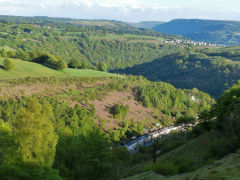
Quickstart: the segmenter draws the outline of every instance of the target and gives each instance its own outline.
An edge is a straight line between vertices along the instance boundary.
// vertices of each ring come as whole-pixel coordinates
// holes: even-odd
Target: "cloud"
[[[196,7],[184,7],[169,5],[169,3],[159,3],[163,0],[0,0],[0,14],[16,15],[39,16],[69,17],[75,18],[86,19],[110,19],[126,21],[158,20],[160,21],[164,20],[165,21],[172,19],[179,18],[190,18],[231,19],[240,20],[240,13],[231,11],[224,11],[213,9],[202,8]]]

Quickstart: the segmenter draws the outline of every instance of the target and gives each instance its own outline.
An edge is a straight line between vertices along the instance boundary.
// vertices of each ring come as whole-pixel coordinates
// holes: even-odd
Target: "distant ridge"
[[[209,43],[213,43],[225,45],[239,45],[240,43],[240,21],[213,20],[193,19],[177,19],[164,23],[162,23],[158,24],[151,28],[153,30],[163,33],[177,35],[181,35],[196,41],[204,41]]]
[[[142,22],[134,23],[126,23],[133,26],[139,28],[151,29],[160,24],[166,23],[162,21],[140,21]]]

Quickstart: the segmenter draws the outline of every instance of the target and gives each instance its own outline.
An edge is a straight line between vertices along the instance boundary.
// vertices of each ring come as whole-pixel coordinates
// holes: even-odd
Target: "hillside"
[[[117,72],[136,75],[141,75],[153,81],[164,81],[172,84],[179,88],[192,88],[196,87],[201,90],[210,94],[215,97],[219,97],[223,91],[230,87],[240,79],[239,73],[240,69],[239,54],[238,55],[239,46],[233,46],[235,47],[221,48],[211,49],[193,50],[183,51],[178,53],[174,53],[157,59],[148,63],[145,63],[126,68],[118,71]]]
[[[2,66],[0,69],[0,79],[12,79],[30,77],[70,77],[79,76],[83,77],[85,76],[92,77],[90,76],[103,77],[115,77],[119,75],[94,70],[86,69],[72,69],[68,68],[63,70],[64,71],[58,71],[44,66],[36,63],[24,61],[18,59],[14,59],[13,61],[15,65],[15,66],[12,70],[8,71],[4,70]],[[0,61],[0,65],[3,66],[3,58],[1,58]]]
[[[155,127],[157,123],[163,127],[172,124],[176,116],[181,116],[181,114],[191,113],[195,116],[205,109],[208,109],[214,101],[209,95],[199,91],[197,89],[187,90],[176,89],[175,87],[169,84],[161,82],[156,83],[148,81],[142,77],[134,77],[130,76],[126,78],[112,77],[47,77],[30,77],[14,79],[0,79],[0,140],[4,143],[0,146],[0,150],[5,154],[1,157],[0,174],[4,177],[14,177],[25,179],[38,175],[43,179],[42,176],[47,177],[55,176],[67,179],[74,179],[74,177],[85,176],[86,180],[90,175],[95,177],[91,179],[97,179],[100,177],[117,179],[122,176],[119,172],[125,173],[126,169],[122,169],[123,165],[129,166],[128,161],[132,164],[137,164],[142,160],[132,159],[130,153],[120,146],[134,137],[146,133],[146,128],[151,129]],[[45,159],[49,160],[49,151],[55,155],[52,160],[52,167],[47,166],[42,169],[24,162],[26,160],[17,159],[19,151],[15,151],[15,145],[8,140],[16,137],[16,142],[20,144],[29,140],[28,146],[34,143],[34,152],[47,152],[47,154],[30,155],[31,159],[38,160],[39,157],[45,156]],[[12,158],[18,164],[5,164],[7,157]],[[8,147],[13,148],[10,156],[8,156]],[[36,137],[40,134],[48,138],[42,138]],[[97,173],[95,168],[100,168],[100,175]],[[52,145],[52,138],[56,143],[54,147]],[[95,161],[102,162],[97,167]],[[50,142],[50,145],[44,143],[38,144],[41,142]],[[192,96],[196,97],[197,101],[192,100]],[[20,136],[12,136],[18,132]],[[78,169],[88,168],[88,171]],[[33,150],[27,148],[27,152],[26,153]],[[126,154],[121,158],[121,153]],[[17,146],[20,150],[23,146]],[[22,162],[25,166],[19,166]],[[30,65],[30,62],[23,62]],[[44,144],[45,148],[40,148]],[[89,168],[93,168],[90,172]],[[20,121],[20,124],[15,124]]]
[[[176,19],[169,22],[159,24],[152,28],[154,30],[158,32],[169,34],[177,35],[181,35],[185,37],[189,38],[195,41],[202,41],[210,43],[225,45],[239,45],[240,43],[239,35],[240,31],[240,22],[236,21],[226,21],[212,20],[190,19]]]
[[[142,180],[146,179],[151,180],[183,180],[190,179],[188,180],[203,179],[221,179],[223,178],[227,180],[238,180],[240,176],[239,170],[240,162],[240,151],[235,152],[237,153],[233,153],[227,156],[220,160],[216,161],[197,170],[193,172],[184,174],[182,175],[177,175],[168,177],[162,176],[152,172],[141,173],[141,174],[126,178],[123,180]]]
[[[18,54],[22,54],[22,52],[33,52],[38,51],[48,53],[60,57],[69,63],[71,59],[75,59],[79,61],[86,60],[89,67],[96,67],[101,62],[107,63],[108,69],[116,69],[152,61],[152,60],[169,52],[173,52],[177,49],[182,48],[187,45],[173,44],[169,42],[180,37],[160,33],[150,30],[136,28],[122,22],[101,20],[82,20],[63,18],[37,17],[26,17],[4,16],[0,16],[0,40],[0,47],[10,47],[7,49],[13,49]],[[26,56],[22,55],[19,59],[25,60]]]
[[[211,109],[201,113],[199,117],[199,123],[191,128],[184,132],[174,132],[162,139],[159,139],[155,146],[161,150],[155,162],[146,161],[142,164],[142,168],[138,172],[154,171],[155,173],[149,172],[130,177],[129,179],[145,178],[154,179],[199,179],[239,179],[239,164],[240,166],[239,155],[239,129],[240,125],[239,120],[239,113],[240,81],[239,81],[226,91],[223,94],[211,108]],[[158,177],[156,173],[160,174]]]
[[[131,179],[191,179],[202,178],[209,179],[230,178],[239,176],[240,120],[240,50],[239,46],[223,47],[189,41],[178,36],[159,33],[149,29],[133,27],[128,24],[116,21],[100,20],[87,20],[64,18],[0,16],[0,177],[7,180],[46,180],[116,180],[124,178]],[[155,26],[156,22],[141,22],[141,26]]]

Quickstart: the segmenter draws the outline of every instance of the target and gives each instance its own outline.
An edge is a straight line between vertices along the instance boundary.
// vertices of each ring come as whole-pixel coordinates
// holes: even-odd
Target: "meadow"
[[[110,73],[93,70],[87,69],[73,69],[69,68],[62,70],[64,71],[59,71],[43,66],[43,65],[31,62],[24,61],[17,59],[13,59],[13,61],[15,65],[15,67],[9,71],[6,71],[3,66],[3,62],[4,58],[0,58],[0,79],[11,79],[29,77],[29,76],[34,77],[76,77],[74,76],[83,77],[87,77],[85,76],[92,77],[123,77],[123,76]]]

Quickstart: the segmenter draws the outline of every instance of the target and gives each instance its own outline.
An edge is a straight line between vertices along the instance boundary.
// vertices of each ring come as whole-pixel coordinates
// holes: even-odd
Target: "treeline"
[[[81,56],[77,59],[71,59],[68,65],[62,58],[46,53],[36,51],[32,52],[25,52],[21,50],[15,51],[8,51],[4,49],[1,49],[0,52],[0,57],[3,57],[9,61],[13,61],[9,58],[21,59],[22,60],[34,62],[41,64],[50,68],[58,70],[62,70],[69,67],[71,68],[84,69],[92,69],[106,72],[108,68],[106,64],[107,63],[101,62],[94,65],[96,66],[90,65],[87,62],[87,61],[86,57],[83,55]]]

